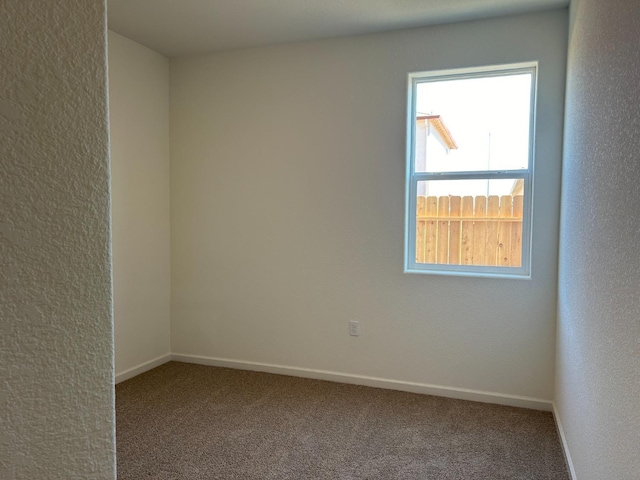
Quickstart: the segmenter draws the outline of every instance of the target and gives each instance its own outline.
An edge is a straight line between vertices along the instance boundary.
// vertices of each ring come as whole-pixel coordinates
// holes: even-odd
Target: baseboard
[[[115,384],[117,384],[134,377],[140,374],[157,367],[172,360],[172,355],[169,353],[146,362],[115,375]]]
[[[555,402],[552,403],[553,413],[554,417],[559,436],[561,440],[562,447],[569,473],[572,480],[577,480],[574,466],[571,457],[565,433],[559,415]]]
[[[407,382],[366,376],[280,365],[212,357],[174,353],[171,357],[174,361],[229,368],[264,372],[351,384],[445,397],[466,400],[525,408],[547,411],[552,411],[552,402],[547,400],[528,397],[511,395],[475,390],[411,382]]]

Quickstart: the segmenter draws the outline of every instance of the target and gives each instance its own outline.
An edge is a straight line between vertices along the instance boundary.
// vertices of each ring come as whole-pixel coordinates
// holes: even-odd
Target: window
[[[537,63],[522,64],[444,71],[413,73],[409,75],[407,177],[405,263],[405,272],[529,278],[530,274],[534,125]]]

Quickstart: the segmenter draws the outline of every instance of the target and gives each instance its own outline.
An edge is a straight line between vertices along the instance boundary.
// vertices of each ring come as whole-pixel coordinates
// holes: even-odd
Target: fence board
[[[475,265],[486,265],[485,255],[486,253],[486,241],[487,221],[478,221],[474,223],[473,238],[473,248],[472,263]],[[484,219],[487,215],[487,200],[485,196],[479,196],[475,198],[474,219]]]
[[[416,263],[425,263],[426,234],[426,226],[427,220],[421,219],[425,217],[426,211],[425,207],[426,199],[424,196],[417,196],[417,205],[416,240]]]
[[[513,217],[515,221],[511,222],[511,245],[510,266],[518,267],[522,266],[522,228],[523,206],[523,195],[518,195],[513,197]]]
[[[493,266],[497,265],[498,243],[498,227],[497,222],[487,221],[486,236],[485,260],[487,266]],[[499,212],[499,198],[496,196],[489,196],[487,203],[487,218],[498,218]]]
[[[451,196],[449,199],[450,220],[449,229],[449,264],[460,264],[461,256],[461,236],[460,238],[461,230],[461,224],[460,220],[461,212],[461,197],[457,196]]]
[[[449,241],[448,237],[449,229],[449,196],[443,196],[438,198],[438,215],[439,219],[438,223],[437,244],[437,263],[442,264],[448,264],[448,247]]]
[[[437,225],[436,221],[433,217],[437,217],[437,209],[438,197],[434,196],[428,196],[426,199],[426,214],[429,219],[426,224],[426,229],[425,233],[426,239],[425,256],[424,263],[436,263],[437,237]]]
[[[503,221],[498,223],[498,261],[497,265],[502,266],[510,266],[511,254],[511,222]],[[512,195],[500,196],[500,205],[499,216],[501,219],[512,218]]]
[[[470,220],[461,222],[460,251],[461,249],[461,263],[467,265],[473,264],[474,227],[474,222]],[[471,196],[464,196],[462,200],[462,218],[473,219],[474,198]]]

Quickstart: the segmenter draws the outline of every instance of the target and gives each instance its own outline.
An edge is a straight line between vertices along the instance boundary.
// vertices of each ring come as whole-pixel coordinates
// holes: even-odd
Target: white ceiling
[[[399,29],[542,10],[567,5],[570,0],[108,0],[108,23],[110,29],[169,57],[219,50],[299,41]]]

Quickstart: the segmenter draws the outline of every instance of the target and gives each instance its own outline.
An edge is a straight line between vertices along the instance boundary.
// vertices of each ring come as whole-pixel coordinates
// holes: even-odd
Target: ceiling
[[[240,48],[384,31],[536,11],[566,6],[570,0],[108,0],[108,24],[110,29],[169,57],[227,49]]]

